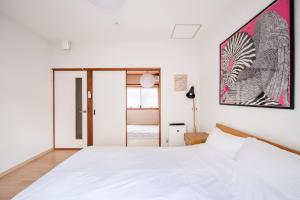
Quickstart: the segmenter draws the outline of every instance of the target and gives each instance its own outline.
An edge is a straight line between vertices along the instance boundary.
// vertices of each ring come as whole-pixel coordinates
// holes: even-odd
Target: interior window
[[[158,89],[156,88],[141,88],[141,102],[142,108],[157,108],[158,106]]]
[[[134,87],[130,87],[128,88],[127,89],[127,108],[158,108],[158,88],[146,88]]]
[[[141,103],[140,98],[140,88],[133,88],[129,87],[131,88],[127,88],[127,108],[140,108]]]

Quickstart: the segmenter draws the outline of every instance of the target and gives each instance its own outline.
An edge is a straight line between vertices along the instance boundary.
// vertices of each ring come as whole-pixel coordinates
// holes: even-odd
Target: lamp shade
[[[195,97],[194,86],[191,86],[190,90],[186,93],[186,97],[192,99],[196,98]]]
[[[142,86],[142,87],[146,88],[150,88],[154,86],[155,82],[155,79],[153,75],[149,73],[145,73],[147,74],[143,74],[140,78],[140,83]]]

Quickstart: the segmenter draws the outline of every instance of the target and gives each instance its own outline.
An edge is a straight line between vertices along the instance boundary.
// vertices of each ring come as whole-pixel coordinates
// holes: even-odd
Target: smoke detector
[[[61,42],[61,46],[62,50],[68,51],[71,50],[71,41],[69,40],[62,40]]]

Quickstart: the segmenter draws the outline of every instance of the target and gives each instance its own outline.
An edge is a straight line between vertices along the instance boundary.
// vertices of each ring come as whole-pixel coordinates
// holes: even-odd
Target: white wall
[[[58,44],[54,44],[53,49],[52,66],[61,67],[162,67],[162,73],[162,136],[163,140],[161,144],[165,144],[168,131],[168,124],[172,122],[184,122],[188,124],[189,131],[191,130],[192,118],[192,102],[185,97],[185,92],[174,92],[173,79],[173,75],[179,73],[184,73],[188,74],[189,85],[197,85],[195,89],[198,89],[199,81],[199,73],[201,65],[199,52],[200,46],[193,41],[186,42],[180,41],[173,41],[165,43],[128,43],[108,44],[102,43],[96,44],[83,44],[73,43],[73,49],[69,52],[61,51]]]
[[[219,44],[273,0],[242,0],[237,2],[221,20],[203,30],[209,30],[200,42],[192,41],[173,41],[162,43],[122,43],[114,44],[98,43],[88,44],[73,43],[73,50],[69,52],[61,51],[58,44],[53,44],[50,53],[46,41],[19,25],[0,16],[0,92],[1,96],[0,105],[1,114],[0,119],[0,172],[52,147],[51,111],[51,72],[48,65],[59,67],[162,67],[162,123],[163,145],[167,136],[169,122],[184,122],[188,124],[188,129],[191,130],[192,118],[191,101],[185,97],[185,92],[173,92],[173,74],[184,73],[188,74],[189,85],[196,85],[197,104],[200,120],[199,129],[209,131],[217,121],[300,150],[299,124],[300,110],[298,106],[300,95],[297,91],[299,87],[300,70],[298,70],[299,56],[296,50],[296,65],[295,110],[284,110],[260,108],[221,106],[218,103],[219,60]],[[295,0],[296,8],[295,24],[296,30],[296,49],[299,49],[299,36],[300,2]]]
[[[45,41],[35,34],[28,31],[21,26],[7,19],[0,15],[0,96],[0,167],[0,173],[52,147],[51,112],[51,72],[49,68],[49,46]]]
[[[127,110],[127,124],[130,125],[155,125],[159,124],[159,110],[156,109],[146,110],[132,109],[134,110]]]
[[[300,150],[300,109],[299,105],[300,95],[299,91],[300,81],[300,70],[298,69],[300,62],[299,52],[297,51],[300,47],[299,41],[300,33],[300,27],[298,26],[300,22],[300,1],[295,1],[296,6],[295,25],[296,30],[295,35],[296,51],[295,72],[296,70],[295,81],[295,110],[288,110],[261,108],[231,106],[219,105],[218,101],[219,81],[219,44],[242,26],[253,17],[261,10],[274,0],[255,1],[251,0],[244,0],[236,3],[227,14],[227,17],[222,18],[215,26],[215,30],[209,32],[199,44],[202,47],[198,54],[201,55],[201,65],[200,82],[201,92],[200,97],[202,108],[200,116],[200,121],[204,130],[210,130],[214,127],[216,122],[220,122],[235,128],[255,134],[262,137],[288,146]]]

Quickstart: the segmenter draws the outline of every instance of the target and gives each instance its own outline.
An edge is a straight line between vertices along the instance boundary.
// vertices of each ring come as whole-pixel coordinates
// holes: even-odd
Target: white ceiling
[[[207,27],[214,25],[228,10],[235,0],[102,0],[99,8],[87,0],[0,0],[0,13],[5,16],[23,25],[47,39],[51,41],[56,41],[64,39],[68,39],[73,41],[155,41],[170,40],[173,29],[175,24],[201,24],[202,26],[199,32],[194,39],[199,39],[203,31],[207,30]]]

